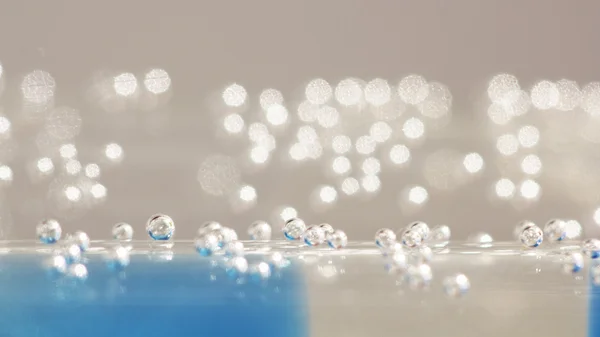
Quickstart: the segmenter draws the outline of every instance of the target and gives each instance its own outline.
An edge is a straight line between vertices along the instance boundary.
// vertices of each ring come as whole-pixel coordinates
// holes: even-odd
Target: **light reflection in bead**
[[[175,229],[175,224],[173,220],[169,216],[162,214],[156,214],[149,218],[146,224],[146,230],[150,237],[155,240],[168,240],[174,235]]]
[[[253,240],[270,240],[272,235],[272,231],[271,227],[267,222],[263,221],[254,221],[248,229],[248,233],[249,237]]]
[[[215,251],[219,250],[219,241],[218,236],[212,233],[208,233],[195,239],[194,243],[196,250],[200,255],[205,257],[207,256],[211,256]]]
[[[584,262],[583,255],[577,252],[567,252],[564,257],[563,266],[563,272],[567,274],[577,273],[582,270],[584,266]]]
[[[432,271],[430,266],[426,264],[421,264],[414,266],[409,266],[407,272],[409,283],[412,289],[419,289],[428,287],[433,277]]]
[[[375,243],[380,247],[384,248],[389,247],[394,244],[396,243],[396,234],[391,229],[387,228],[382,228],[377,231],[375,235]]]
[[[328,244],[331,248],[338,249],[344,248],[347,244],[348,240],[347,236],[344,231],[340,230],[336,230],[331,233],[327,235],[326,239]]]
[[[324,243],[326,239],[326,235],[324,230],[319,226],[317,225],[313,225],[315,226],[309,226],[305,231],[302,236],[305,243],[309,246],[317,246]]]
[[[558,219],[551,219],[545,224],[544,229],[544,236],[547,240],[552,241],[561,241],[565,239],[566,235],[566,222],[562,220]]]
[[[130,241],[132,240],[134,231],[131,225],[128,224],[123,222],[121,222],[114,225],[111,232],[113,239],[120,241]]]
[[[254,280],[257,281],[263,281],[269,279],[271,276],[271,267],[265,262],[259,262],[259,263],[251,265],[249,268],[249,273]]]
[[[60,240],[62,233],[62,229],[58,221],[51,219],[47,219],[39,223],[36,228],[36,233],[39,239],[42,243],[49,244],[53,244]]]
[[[127,267],[130,263],[130,254],[127,248],[120,246],[118,246],[111,249],[107,252],[106,258],[106,262],[109,269],[115,271],[120,271]]]

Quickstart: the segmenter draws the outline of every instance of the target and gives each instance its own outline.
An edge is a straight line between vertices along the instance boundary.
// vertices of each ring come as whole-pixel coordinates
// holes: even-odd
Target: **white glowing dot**
[[[522,182],[520,188],[520,193],[523,198],[528,199],[535,199],[539,196],[541,188],[539,184],[535,181],[529,179]]]
[[[245,88],[237,83],[233,83],[224,89],[222,95],[223,102],[228,106],[234,107],[238,107],[243,105],[246,101],[247,97],[247,93]]]
[[[110,160],[116,162],[122,160],[124,153],[123,155],[123,150],[121,146],[120,145],[115,143],[112,143],[105,146],[105,156]]]
[[[589,114],[593,116],[597,116],[600,115],[600,82],[591,82],[582,88],[582,100],[581,105],[584,110]]]
[[[523,90],[514,90],[516,91],[509,92],[502,101],[497,103],[502,105],[514,116],[519,116],[523,115],[528,112],[531,106],[531,100],[528,93]]]
[[[488,108],[487,112],[488,116],[493,123],[500,125],[504,125],[511,121],[513,117],[513,113],[509,106],[502,104],[496,103],[492,103]]]
[[[408,200],[413,203],[419,205],[420,205],[424,203],[428,200],[429,196],[427,191],[424,187],[420,186],[415,186],[410,189],[408,193]]]
[[[600,225],[600,208],[596,209],[593,215],[593,219],[596,224],[599,225]]]
[[[370,154],[374,152],[376,148],[376,143],[371,136],[366,135],[358,138],[355,143],[356,151],[360,154],[366,155]]]
[[[252,123],[248,128],[248,135],[250,140],[254,142],[256,142],[270,134],[269,131],[266,125],[265,125],[261,123]]]
[[[77,156],[77,150],[74,144],[63,144],[59,149],[59,153],[62,158],[68,159],[73,158]]]
[[[482,170],[484,165],[484,161],[482,157],[477,153],[469,153],[464,157],[463,164],[466,170],[470,173],[476,173]]]
[[[78,187],[72,186],[66,186],[64,190],[65,195],[69,201],[76,202],[80,200],[81,200],[82,195],[81,191]]]
[[[296,161],[300,161],[306,159],[308,156],[308,150],[304,144],[300,143],[295,143],[290,147],[289,152],[289,154],[292,159]]]
[[[137,80],[134,74],[130,73],[122,73],[114,78],[114,89],[117,94],[121,96],[125,96],[125,97],[133,95],[137,91],[138,84]]]
[[[575,109],[580,104],[582,97],[582,93],[577,82],[565,79],[561,79],[556,84],[559,94],[559,99],[556,108],[562,111],[569,111]]]
[[[310,103],[312,102],[306,101],[304,101],[299,104],[298,109],[298,116],[300,120],[304,122],[309,123],[316,121],[320,110],[320,106]]]
[[[532,88],[531,93],[531,98],[533,106],[541,110],[547,110],[556,107],[559,101],[559,92],[557,86],[553,82],[547,81],[540,81]]]
[[[44,174],[52,173],[54,169],[54,165],[51,159],[47,157],[43,157],[37,160],[36,166],[39,171]]]
[[[520,128],[518,132],[518,140],[521,146],[525,148],[529,148],[533,147],[538,144],[540,138],[540,134],[538,129],[535,126],[527,125]]]
[[[348,173],[351,169],[351,164],[350,160],[346,157],[342,156],[340,156],[333,159],[332,164],[332,168],[335,173],[341,175]]]
[[[3,71],[3,67],[1,63],[0,65],[0,78],[2,77]]]
[[[341,185],[341,188],[343,192],[347,195],[353,195],[357,193],[359,191],[360,187],[358,180],[352,177],[349,177],[344,179]]]
[[[423,136],[423,135],[425,131],[423,122],[419,119],[414,117],[405,121],[402,128],[405,136],[410,139],[417,139]]]
[[[425,100],[429,93],[429,87],[427,82],[425,78],[419,75],[409,75],[401,80],[398,85],[398,93],[401,99],[406,103],[415,105],[420,103]]]
[[[324,128],[330,128],[336,126],[339,122],[339,118],[340,118],[338,110],[336,108],[329,106],[323,106],[318,110],[317,120],[318,124]]]
[[[323,152],[323,148],[321,144],[318,142],[314,142],[312,143],[304,144],[307,149],[308,156],[312,159],[316,159],[320,158]]]
[[[297,136],[298,141],[305,144],[312,143],[318,140],[318,136],[316,131],[313,127],[305,125],[298,129]]]
[[[432,82],[428,84],[428,95],[425,100],[418,105],[419,110],[423,116],[435,119],[441,118],[448,115],[450,112],[453,97],[449,89],[446,85],[436,82]]]
[[[363,162],[361,167],[363,172],[367,175],[376,175],[380,173],[381,171],[381,165],[379,160],[373,157],[367,157]]]
[[[344,154],[350,151],[352,144],[351,140],[348,136],[344,135],[336,135],[332,140],[332,148],[335,153],[340,154]]]
[[[498,150],[502,155],[509,156],[514,154],[518,151],[519,147],[519,142],[516,136],[509,134],[505,134],[498,137],[496,142],[496,146]]]
[[[315,79],[309,82],[306,87],[305,92],[306,100],[314,104],[323,104],[330,100],[332,96],[333,92],[331,87],[329,83],[323,79]]]
[[[146,73],[144,81],[144,85],[148,91],[155,94],[159,94],[164,93],[170,89],[171,83],[171,79],[168,73],[163,69],[155,68],[157,69],[153,69]]]
[[[361,85],[358,80],[350,78],[340,81],[337,85],[335,91],[335,98],[341,105],[346,106],[351,106],[356,105],[360,103],[363,97],[363,91]]]
[[[85,175],[90,178],[98,178],[100,175],[100,166],[94,163],[91,163],[85,166]]]
[[[566,238],[569,239],[574,239],[579,238],[583,230],[582,225],[576,220],[569,220],[567,221],[566,222]]]
[[[503,179],[498,180],[495,185],[495,189],[496,195],[500,198],[504,199],[508,199],[514,196],[515,191],[516,187],[514,183],[510,180],[505,178],[501,178]]]
[[[0,181],[7,182],[11,182],[13,179],[13,173],[12,169],[8,166],[4,165],[1,165],[0,168]]]
[[[253,162],[257,164],[262,164],[266,162],[268,160],[269,156],[269,151],[265,148],[261,146],[256,146],[251,149],[250,153],[250,157]]]
[[[388,123],[381,121],[373,123],[369,130],[369,134],[376,142],[381,143],[382,143],[388,140],[391,136],[393,131],[391,127]]]
[[[80,162],[76,160],[70,159],[65,164],[65,169],[68,175],[76,175],[80,173],[81,172],[82,166]]]
[[[371,193],[375,192],[379,190],[381,186],[381,182],[378,176],[372,175],[367,175],[362,178],[361,183],[362,186],[365,191]]]
[[[97,199],[101,199],[107,196],[107,190],[105,186],[99,183],[95,183],[90,189],[90,191],[93,197]]]
[[[518,80],[514,75],[506,74],[498,74],[491,79],[488,86],[488,96],[492,102],[502,104],[504,104],[507,97],[510,93],[516,91],[520,90],[520,86]]]
[[[387,81],[380,78],[376,78],[368,83],[365,87],[364,92],[365,100],[369,103],[374,106],[380,106],[385,104],[389,102],[391,98],[391,89]]]
[[[225,117],[223,121],[223,125],[225,129],[228,133],[235,134],[239,133],[243,130],[244,126],[244,121],[241,115],[233,113]]]
[[[398,144],[393,146],[390,150],[389,155],[391,162],[397,165],[402,165],[408,162],[410,158],[410,151],[407,146],[400,144]]]
[[[261,106],[265,111],[269,109],[271,106],[276,105],[281,106],[283,103],[283,96],[280,91],[279,91],[275,89],[264,89],[266,90],[262,91],[259,97],[259,101]]]
[[[6,134],[10,131],[11,127],[11,123],[9,119],[3,116],[0,116],[0,134]]]
[[[541,170],[542,168],[542,164],[541,160],[538,156],[533,154],[530,154],[523,158],[523,159],[521,163],[521,168],[522,170],[525,174],[534,175],[538,174]]]
[[[286,108],[284,106],[276,104],[271,104],[267,109],[266,115],[267,121],[271,124],[275,126],[278,126],[283,124],[287,122],[288,116],[288,112]]]
[[[276,147],[276,140],[274,136],[270,134],[268,134],[263,137],[259,139],[255,142],[255,145],[261,147],[265,148],[269,152],[274,150]]]
[[[53,99],[56,86],[55,79],[47,72],[40,70],[34,70],[34,71],[26,75],[22,81],[21,88],[24,99],[30,102],[38,104],[44,104],[49,102]]]
[[[249,185],[245,185],[240,188],[239,193],[239,198],[244,201],[249,202],[256,200],[257,196],[257,194],[255,188]]]
[[[330,186],[324,186],[320,188],[319,195],[320,200],[325,203],[332,203],[337,200],[337,192],[334,187]]]
[[[280,213],[280,217],[283,221],[287,221],[291,219],[296,218],[298,217],[298,213],[296,209],[292,207],[288,206],[289,207],[284,207]]]

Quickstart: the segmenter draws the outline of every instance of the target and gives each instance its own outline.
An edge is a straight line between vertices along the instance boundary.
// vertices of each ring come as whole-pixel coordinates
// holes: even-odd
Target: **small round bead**
[[[114,225],[112,229],[112,235],[115,240],[122,241],[130,241],[132,240],[134,231],[131,225],[130,225],[126,223],[122,222]]]
[[[321,244],[325,241],[325,232],[319,227],[321,226],[309,226],[306,230],[303,235],[303,239],[305,243],[309,246],[317,246]]]
[[[212,232],[216,234],[219,240],[219,247],[222,248],[230,242],[238,240],[238,237],[236,231],[228,227],[224,227],[220,229]]]
[[[247,260],[243,257],[238,256],[227,260],[225,264],[226,273],[233,278],[237,278],[245,274],[248,270],[248,264]]]
[[[446,245],[447,245],[451,237],[451,231],[449,227],[445,225],[441,225],[434,227],[431,231],[429,237],[429,241],[435,244]]]
[[[326,237],[334,233],[334,229],[331,225],[326,223],[323,223],[318,226],[324,231]]]
[[[266,262],[270,265],[272,269],[281,269],[286,267],[290,265],[290,261],[286,258],[279,252],[274,252],[267,257],[267,261]]]
[[[285,225],[283,229],[284,236],[289,240],[296,240],[300,239],[306,230],[306,225],[304,221],[298,218],[293,218],[288,220]]]
[[[406,247],[410,248],[414,248],[419,246],[421,245],[423,240],[421,235],[419,232],[411,230],[405,230],[402,235],[402,244]]]
[[[530,222],[523,226],[519,237],[522,244],[526,247],[532,248],[537,247],[543,242],[543,238],[544,234],[542,230],[537,226]]]
[[[427,287],[430,283],[433,277],[431,267],[426,264],[421,264],[417,265],[413,265],[408,268],[407,273],[409,284],[414,288],[422,288]]]
[[[197,236],[202,236],[207,234],[211,232],[219,230],[223,228],[223,226],[219,223],[215,221],[208,221],[201,225],[197,232]]]
[[[175,231],[175,225],[173,220],[169,216],[162,214],[156,214],[149,218],[146,225],[146,230],[151,238],[155,240],[162,241],[169,240],[173,235]]]
[[[108,251],[106,257],[106,262],[109,269],[113,270],[118,271],[122,270],[129,265],[130,261],[130,255],[129,250],[121,246],[117,246]]]
[[[267,222],[263,221],[254,221],[250,226],[248,230],[248,234],[252,240],[258,240],[262,241],[266,240],[270,240],[272,236],[272,231],[271,226]]]
[[[561,241],[565,239],[567,233],[566,230],[566,222],[562,220],[558,219],[552,219],[545,224],[544,229],[544,235],[548,240],[553,241]]]
[[[226,244],[224,248],[225,254],[228,257],[243,256],[244,254],[244,244],[240,241],[235,240],[230,242]]]
[[[67,240],[69,244],[74,244],[78,245],[81,251],[84,252],[88,250],[90,243],[90,239],[88,235],[84,232],[80,231],[78,231],[73,234],[68,236]]]
[[[565,255],[563,267],[563,271],[568,274],[575,273],[576,273],[582,270],[584,266],[584,259],[582,254],[578,252],[569,252]]]
[[[80,263],[76,263],[69,266],[67,273],[68,276],[79,281],[84,281],[87,279],[88,275],[88,271],[85,265],[84,265]]]
[[[593,259],[596,259],[600,257],[600,240],[596,239],[588,239],[583,242],[582,249],[583,253],[587,256]]]
[[[81,260],[82,256],[82,252],[80,248],[77,244],[67,244],[62,247],[62,251],[61,255],[63,256],[68,264],[78,263]]]
[[[343,248],[347,245],[348,241],[348,240],[347,236],[345,232],[341,230],[334,230],[332,233],[327,236],[327,242],[330,247],[335,249],[339,249]]]
[[[445,278],[443,282],[444,291],[448,296],[453,297],[459,297],[465,294],[470,288],[470,282],[468,278],[464,274],[458,273],[459,274],[452,275]]]
[[[62,229],[58,221],[51,219],[47,219],[38,224],[36,228],[36,233],[39,239],[42,243],[49,244],[53,244],[60,240],[62,233]]]
[[[375,243],[380,247],[384,247],[382,248],[388,247],[392,245],[396,242],[396,234],[390,229],[386,228],[382,228],[377,231],[375,237]]]
[[[427,246],[420,246],[415,252],[415,256],[418,263],[426,263],[430,262],[433,258],[433,252],[431,248]]]
[[[219,249],[219,239],[216,234],[211,233],[207,234],[197,238],[194,243],[197,251],[201,256],[208,256],[212,255],[215,251]]]
[[[269,279],[271,275],[271,268],[268,263],[263,262],[259,262],[259,263],[251,265],[249,268],[249,272],[252,278],[256,281],[263,281]]]
[[[412,223],[407,227],[407,230],[415,231],[421,235],[422,240],[426,240],[429,238],[430,232],[430,228],[425,222],[417,221]]]

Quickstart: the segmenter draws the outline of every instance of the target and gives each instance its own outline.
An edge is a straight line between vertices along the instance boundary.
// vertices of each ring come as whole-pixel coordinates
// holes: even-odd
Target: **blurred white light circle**
[[[583,229],[582,225],[576,220],[570,220],[566,221],[566,238],[569,239],[575,239],[580,237],[582,233]]]
[[[514,183],[510,180],[506,178],[501,178],[503,179],[498,180],[495,185],[495,192],[498,197],[502,199],[509,199],[513,197],[515,193],[516,187]]]
[[[105,146],[105,155],[110,161],[115,162],[120,162],[123,158],[124,154],[123,149],[119,144],[115,143],[112,143]]]
[[[65,163],[65,170],[67,174],[72,175],[77,175],[81,172],[82,168],[81,164],[78,160],[70,159]]]
[[[355,143],[356,151],[360,154],[366,155],[370,154],[374,152],[376,148],[376,143],[371,136],[366,135],[358,138]]]
[[[105,198],[107,194],[107,190],[105,186],[99,183],[95,183],[90,189],[90,191],[92,195],[95,199],[101,199]]]
[[[12,182],[13,178],[13,172],[11,168],[9,166],[5,165],[0,165],[0,181],[2,181],[4,183],[8,183]]]
[[[77,150],[74,144],[64,144],[60,146],[59,150],[59,154],[62,158],[66,159],[70,159],[76,157],[77,155]]]
[[[271,125],[278,126],[282,125],[286,123],[288,119],[288,111],[284,106],[276,104],[271,104],[267,109],[266,116],[267,120]]]
[[[419,110],[423,116],[435,119],[438,119],[449,115],[451,109],[453,97],[449,89],[446,85],[436,82],[432,82],[428,84],[428,94],[425,100],[422,101],[418,106]]]
[[[540,196],[541,189],[540,185],[535,181],[530,179],[527,179],[521,183],[520,189],[520,193],[523,198],[528,199],[536,199]]]
[[[64,193],[67,199],[72,202],[77,202],[81,200],[82,194],[81,190],[78,187],[74,186],[66,186],[64,190]]]
[[[27,75],[26,74],[21,84],[21,89],[24,99],[29,102],[37,104],[44,104],[48,103],[53,99],[56,86],[55,80],[48,72],[40,70],[35,70]]]
[[[424,135],[425,129],[425,127],[423,123],[420,119],[416,118],[412,117],[414,118],[410,118],[404,122],[402,129],[405,136],[410,139],[416,139],[420,138]]]
[[[429,93],[429,87],[427,82],[425,78],[419,75],[410,75],[405,77],[399,82],[398,87],[398,93],[400,98],[406,103],[415,105],[420,103],[424,101],[427,97]]]
[[[492,103],[488,108],[487,112],[488,116],[492,122],[498,125],[505,125],[509,123],[512,119],[514,114],[512,110],[509,106],[502,104],[496,103]]]
[[[338,83],[335,89],[335,97],[338,102],[343,106],[351,106],[358,105],[361,101],[363,97],[363,92],[362,87],[359,81],[353,78],[349,78],[343,80]]]
[[[581,106],[588,114],[592,116],[596,116],[600,115],[600,82],[591,82],[582,88],[582,99]]]
[[[298,109],[298,116],[300,120],[307,123],[311,123],[317,120],[317,116],[318,116],[320,110],[320,106],[310,103],[312,102],[306,101],[304,101],[299,104]]]
[[[488,85],[488,91],[487,89],[488,96],[493,103],[506,104],[506,100],[508,96],[511,92],[520,91],[520,86],[518,80],[514,75],[506,74],[498,74],[491,79]]]
[[[295,143],[290,147],[289,152],[289,154],[290,158],[296,161],[300,161],[305,160],[308,156],[309,155],[308,150],[304,144],[300,143]]]
[[[113,86],[116,93],[118,95],[126,97],[133,95],[137,90],[138,84],[137,79],[134,74],[130,73],[123,73],[114,77]]]
[[[249,185],[245,185],[240,188],[239,193],[239,198],[243,201],[250,202],[255,201],[257,197],[257,193],[255,188]]]
[[[505,134],[498,137],[496,142],[496,146],[498,150],[501,154],[505,156],[509,156],[514,154],[518,151],[519,147],[519,142],[516,136],[509,134]]]
[[[361,168],[364,174],[367,175],[376,175],[380,173],[381,171],[381,165],[379,160],[373,157],[367,157],[362,163]]]
[[[144,85],[148,91],[154,94],[161,94],[166,92],[170,89],[171,83],[171,79],[168,73],[163,69],[157,68],[153,69],[146,73],[144,81]]]
[[[45,157],[41,157],[36,163],[36,167],[39,172],[43,174],[49,174],[53,172],[54,170],[54,165],[51,159],[52,158]]]
[[[479,172],[483,169],[484,165],[484,161],[480,154],[476,153],[470,153],[465,156],[463,160],[463,164],[468,173],[475,173]]]
[[[320,188],[319,195],[320,200],[324,203],[332,203],[336,201],[337,199],[337,192],[334,187],[330,186],[324,186]]]
[[[559,93],[559,99],[556,108],[562,111],[569,111],[574,109],[581,104],[582,97],[582,93],[577,82],[565,79],[557,81],[556,86]]]
[[[0,116],[0,134],[5,135],[9,133],[11,129],[11,123],[9,119],[4,116]]]
[[[369,193],[373,193],[378,191],[381,187],[381,182],[378,176],[372,175],[367,175],[362,178],[361,183],[362,186],[365,191]]]
[[[345,135],[336,135],[332,140],[332,148],[335,153],[340,154],[344,154],[350,151],[352,147],[352,143],[350,137],[349,137]]]
[[[334,158],[332,162],[332,168],[335,174],[342,175],[349,173],[351,169],[351,164],[350,160],[346,157],[342,156],[337,156],[339,157]]]
[[[542,164],[541,160],[537,155],[533,154],[528,154],[530,155],[525,156],[521,162],[521,168],[524,173],[530,175],[536,175],[540,172],[542,168]]]
[[[535,126],[527,125],[520,128],[518,132],[518,139],[521,146],[525,148],[530,148],[535,146],[539,143],[540,135],[539,130]]]
[[[318,78],[309,82],[306,87],[305,92],[306,100],[313,104],[323,104],[329,101],[333,95],[333,91],[330,85],[325,79]]]
[[[241,115],[234,113],[226,116],[223,121],[223,125],[226,131],[231,134],[235,134],[239,133],[243,130],[244,126],[244,121]]]
[[[98,178],[100,175],[100,169],[99,165],[94,163],[90,163],[85,166],[85,174],[88,178],[92,178],[93,179]]]
[[[348,177],[343,180],[343,181],[341,185],[341,190],[347,195],[352,195],[356,194],[359,190],[360,189],[360,185],[357,179],[352,177]]]
[[[411,188],[410,187],[408,194],[408,200],[412,203],[418,205],[420,205],[424,203],[429,199],[429,195],[427,191],[424,187],[420,186],[415,186]]]
[[[381,106],[387,103],[391,100],[391,89],[387,81],[380,78],[376,78],[371,81],[365,86],[364,91],[365,100],[369,103],[374,106]]]
[[[340,117],[338,110],[336,108],[329,106],[324,106],[319,109],[317,116],[317,121],[320,126],[324,128],[331,128],[338,125]]]
[[[400,144],[396,144],[398,145],[395,145],[391,148],[389,153],[389,157],[392,163],[398,165],[402,165],[406,163],[410,160],[410,151],[407,146]]]
[[[269,131],[267,126],[265,124],[259,123],[253,123],[249,125],[248,130],[248,135],[250,140],[254,142],[257,142],[269,135]]]
[[[534,85],[531,91],[531,98],[533,106],[540,110],[547,110],[556,107],[559,101],[559,92],[557,87],[555,83],[548,81],[541,81]]]
[[[286,222],[291,219],[296,218],[298,217],[298,213],[296,209],[290,206],[287,206],[283,208],[280,213],[280,218],[285,222]]]
[[[391,127],[388,123],[382,121],[378,121],[371,125],[370,129],[369,130],[369,134],[376,142],[381,143],[386,142],[391,136],[393,131]]]
[[[259,99],[259,101],[262,108],[266,111],[272,106],[275,105],[281,106],[283,103],[283,96],[280,91],[279,91],[275,89],[266,89],[260,94]]]
[[[233,83],[224,89],[222,95],[223,102],[228,106],[235,107],[239,107],[243,105],[246,101],[247,97],[247,92],[245,88],[237,83]]]
[[[266,162],[269,158],[270,152],[269,154],[269,150],[261,146],[256,146],[251,149],[250,154],[250,158],[254,163],[258,164],[262,164]]]

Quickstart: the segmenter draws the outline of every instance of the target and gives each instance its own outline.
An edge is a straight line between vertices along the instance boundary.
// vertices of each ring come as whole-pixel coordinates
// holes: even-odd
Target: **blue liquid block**
[[[600,337],[600,286],[594,284],[591,275],[587,275],[589,276],[589,290],[590,288],[589,296],[588,319],[588,337]]]
[[[92,256],[87,264],[89,276],[86,282],[79,282],[66,278],[52,279],[41,265],[42,256],[9,254],[0,258],[0,337],[58,336],[63,337],[118,337],[122,336],[223,337],[230,336],[241,337],[303,337],[308,336],[308,327],[305,290],[299,270],[291,266],[275,275],[266,283],[249,281],[239,284],[226,275],[222,267],[211,265],[210,260],[192,255],[175,255],[172,261],[153,261],[144,255],[132,255],[131,264],[121,274],[110,271],[100,257]]]

